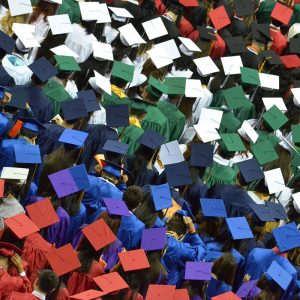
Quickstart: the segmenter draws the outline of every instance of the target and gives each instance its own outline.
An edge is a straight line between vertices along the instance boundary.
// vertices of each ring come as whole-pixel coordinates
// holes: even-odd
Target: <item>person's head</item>
[[[51,270],[45,269],[40,272],[38,277],[35,281],[33,287],[34,289],[43,294],[46,295],[50,293],[55,290],[59,283],[59,279],[58,276]]]
[[[253,299],[258,300],[266,300],[264,299],[273,300],[280,299],[281,295],[281,288],[272,280],[268,280],[266,276],[267,275],[262,275],[262,277],[257,281],[256,286],[262,290],[260,294]]]
[[[133,185],[134,186],[130,186],[124,191],[122,199],[126,204],[129,210],[132,211],[136,209],[142,202],[143,198],[143,192],[141,188],[139,186]]]
[[[52,3],[47,1],[41,0],[39,0],[36,5],[34,10],[29,19],[29,22],[27,23],[31,24],[35,22],[41,15],[43,16],[45,21],[46,21],[47,17],[50,16],[55,15],[58,7],[58,4],[56,3]]]
[[[26,138],[29,142],[30,144],[35,145],[35,142],[37,138],[38,133],[39,132],[35,131],[22,127],[19,133],[19,137],[21,137]]]
[[[100,216],[99,218],[103,219],[108,226],[115,235],[116,235],[118,231],[121,224],[121,218],[119,216],[111,217],[107,212],[103,212]]]
[[[176,214],[167,222],[166,226],[168,231],[175,232],[179,239],[183,237],[186,233],[186,226],[183,219],[183,216],[178,214]]]
[[[123,89],[125,89],[126,85],[127,87],[128,82],[126,80],[113,76],[111,76],[111,84]]]
[[[61,205],[67,212],[71,217],[77,215],[80,209],[80,205],[83,197],[84,196],[84,192],[80,191],[61,198]]]

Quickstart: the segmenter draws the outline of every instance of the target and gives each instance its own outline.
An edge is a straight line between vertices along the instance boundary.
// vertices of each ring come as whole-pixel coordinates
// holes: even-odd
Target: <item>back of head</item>
[[[141,203],[143,199],[143,193],[140,187],[134,185],[129,187],[124,191],[123,196],[123,200],[126,204],[129,210],[131,211],[138,207]]]
[[[175,214],[167,223],[167,230],[170,231],[176,232],[177,235],[180,236],[184,235],[186,232],[186,226],[183,220],[183,219],[182,215]]]
[[[51,270],[45,269],[40,272],[37,281],[37,286],[40,291],[47,295],[48,294],[54,290],[58,286],[59,282],[58,276]]]

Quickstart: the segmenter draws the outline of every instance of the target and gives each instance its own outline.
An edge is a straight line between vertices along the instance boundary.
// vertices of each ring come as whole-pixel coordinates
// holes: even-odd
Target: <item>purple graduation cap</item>
[[[206,262],[186,262],[185,273],[185,280],[197,280],[208,281],[211,279],[211,275],[212,263]]]
[[[257,287],[256,288],[256,284],[257,280],[253,280],[243,283],[241,287],[240,287],[236,293],[236,295],[240,297],[241,298],[251,297],[255,297],[260,294],[261,290]]]
[[[166,245],[166,229],[167,228],[163,227],[162,228],[158,228],[146,229],[143,231],[141,243],[141,248],[147,251],[159,250],[163,249]]]
[[[131,215],[126,204],[123,200],[108,198],[103,198],[103,200],[106,206],[107,210],[107,212],[110,214],[108,215],[123,216],[129,216]]]

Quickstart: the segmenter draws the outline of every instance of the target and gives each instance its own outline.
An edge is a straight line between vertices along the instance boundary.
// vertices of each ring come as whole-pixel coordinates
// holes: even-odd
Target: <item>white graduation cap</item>
[[[111,85],[110,80],[106,77],[101,75],[101,74],[94,70],[95,79],[96,85],[102,89],[105,92],[110,95],[111,95]]]
[[[61,5],[62,4],[62,0],[43,0],[50,3],[56,3]]]
[[[64,56],[70,56],[75,58],[75,59],[79,57],[75,52],[65,45],[64,44],[50,49],[54,54]]]
[[[242,125],[241,128],[238,129],[238,133],[244,138],[248,141],[250,142],[251,140],[253,143],[257,143],[256,142],[259,137],[259,136],[252,126],[251,127],[250,123],[245,120]]]
[[[287,108],[284,102],[283,98],[279,97],[263,97],[262,100],[265,106],[266,110],[269,110],[273,105],[277,106],[277,108],[283,112],[286,112],[287,110]]]
[[[29,173],[29,169],[23,168],[7,167],[3,167],[0,178],[6,180],[21,180],[23,181],[27,179]]]
[[[201,50],[191,39],[182,37],[178,37],[182,44],[179,47],[183,54],[189,56],[193,55],[194,52],[201,52]]]
[[[17,16],[21,15],[28,14],[32,13],[32,8],[31,1],[29,0],[8,0],[8,3],[11,16]]]
[[[194,64],[195,63],[197,67],[197,71],[201,73],[199,74],[202,76],[206,76],[220,71],[210,56],[206,56],[206,57],[199,58],[194,60]]]
[[[51,30],[51,31],[53,35],[64,34],[69,33],[73,31],[72,25],[68,14],[61,14],[63,15],[58,15],[48,16],[47,20],[48,20]]]
[[[224,111],[221,111],[213,109],[206,108],[202,108],[201,110],[199,119],[198,124],[202,123],[202,126],[204,126],[210,129],[211,128],[219,129],[222,120],[223,112]]]
[[[109,44],[98,42],[93,42],[93,55],[95,59],[109,60],[112,61],[114,60],[112,46]]]
[[[113,7],[109,7],[109,9],[113,12],[112,17],[116,20],[120,22],[125,22],[126,20],[126,18],[134,18],[130,12],[126,9],[125,8]]]
[[[187,79],[186,82],[185,92],[185,96],[189,98],[196,98],[200,97],[203,93],[203,89],[202,87],[201,80],[195,79]]]
[[[174,40],[175,39],[171,39],[171,40],[166,41],[155,45],[154,48],[159,49],[165,50],[166,54],[167,52],[168,58],[169,58],[173,60],[178,58],[181,57],[180,53]]]
[[[265,180],[268,187],[269,193],[270,194],[272,194],[283,191],[285,189],[285,185],[283,176],[280,168],[277,168],[272,170],[266,171],[264,172],[265,176]]]
[[[300,107],[300,88],[292,88],[291,91],[293,93],[294,99],[293,97],[293,101],[295,105],[295,106]]]
[[[100,10],[99,15],[99,17],[97,23],[109,23],[111,22],[111,18],[109,13],[108,8],[106,3],[101,3],[98,9]]]
[[[131,23],[130,23],[118,28],[118,29],[121,35],[120,34],[120,38],[123,44],[127,45],[125,46],[130,46],[143,43],[147,43],[146,42],[140,35]]]
[[[164,165],[167,165],[181,162],[185,160],[183,156],[177,140],[170,142],[162,145],[160,149],[159,156]]]
[[[217,140],[221,138],[217,130],[205,124],[201,123],[193,126],[199,138],[205,143]]]
[[[87,21],[91,21],[100,20],[102,16],[104,9],[103,11],[103,6],[98,2],[80,2],[79,5],[81,13],[81,16],[82,20]],[[109,15],[108,9],[107,11],[108,15]],[[107,7],[105,3],[106,8],[107,10]],[[109,18],[110,20],[110,15]]]
[[[260,85],[263,88],[270,89],[279,90],[279,76],[265,73],[259,73]]]
[[[149,40],[153,40],[154,39],[168,34],[168,32],[163,22],[160,17],[141,23],[147,35]]]
[[[26,48],[30,48],[39,47],[41,46],[38,41],[35,37],[34,35],[35,29],[35,25],[24,24],[22,23],[13,23],[12,29],[19,39],[24,46]]]
[[[295,209],[299,214],[300,212],[300,192],[296,192],[298,193],[292,194],[293,200],[293,204]]]
[[[169,58],[167,51],[162,48],[152,48],[152,49],[147,51],[147,52],[157,69],[159,69],[165,66],[169,65],[173,63],[173,60]]]
[[[231,75],[240,74],[240,67],[243,67],[243,64],[240,56],[230,56],[226,57],[221,57],[221,61],[223,66],[225,76],[226,75]]]

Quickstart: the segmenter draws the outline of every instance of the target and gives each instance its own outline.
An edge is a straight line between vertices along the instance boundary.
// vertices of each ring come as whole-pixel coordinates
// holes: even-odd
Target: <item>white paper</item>
[[[109,44],[98,42],[94,42],[93,45],[93,54],[95,58],[98,58],[112,61],[114,60],[112,46]]]
[[[117,17],[128,18],[134,18],[130,12],[126,9],[125,8],[113,7],[109,7],[109,8]]]
[[[241,127],[241,128],[249,139],[254,143],[256,143],[256,142],[259,137],[259,136],[252,126],[246,121],[244,121]],[[240,131],[239,132],[240,134]]]
[[[218,72],[220,71],[216,65],[211,58],[212,57],[207,56],[205,57],[199,58],[194,60],[194,62],[201,73],[204,76],[214,73]]]
[[[148,51],[147,52],[157,69],[159,69],[163,67],[173,63],[173,60],[169,58],[168,54],[165,50],[156,48],[154,48]]]
[[[286,112],[287,110],[287,108],[284,102],[283,98],[279,97],[263,97],[262,100],[266,108],[266,110],[268,110],[274,106],[274,105],[278,107],[277,108],[283,112]]]
[[[32,8],[31,1],[29,0],[8,0],[8,3],[11,16],[16,16],[21,15],[28,14],[32,13]]]
[[[1,179],[14,180],[26,180],[28,176],[29,170],[30,169],[21,168],[7,167],[3,167],[1,174]]]
[[[209,126],[205,126],[205,124],[201,124],[203,123],[194,125],[194,129],[195,129],[199,138],[205,143],[217,140],[221,138],[216,129],[214,128],[210,128]]]
[[[103,9],[100,3],[98,2],[80,2],[79,5],[81,13],[81,16],[82,20],[89,21],[91,21],[100,20],[102,16],[101,14],[103,10]],[[108,9],[107,12],[108,14]]]
[[[279,76],[270,74],[263,73],[259,73],[260,82],[260,86],[264,88],[270,89],[279,90]]]
[[[64,34],[69,33],[73,31],[72,25],[68,14],[64,14],[60,15],[48,16],[47,20],[48,20],[51,30],[51,31],[53,35]]]
[[[168,58],[169,58],[173,60],[178,58],[182,56],[181,55],[178,49],[174,40],[175,39],[171,39],[171,40],[157,44],[153,48],[161,50],[159,49],[165,50],[166,54],[167,52]]]
[[[110,80],[107,78],[101,75],[101,74],[94,70],[94,73],[97,86],[98,86],[105,92],[110,95],[111,95],[111,87]]]
[[[194,52],[201,52],[201,50],[191,39],[182,37],[178,37],[179,39],[182,43],[189,51]]]
[[[267,184],[269,192],[269,194],[273,194],[279,192],[280,192],[285,189],[285,185],[282,173],[280,168],[277,168],[272,170],[266,171],[264,172],[265,176],[265,180]]]
[[[111,18],[109,13],[107,5],[105,3],[101,3],[103,4],[100,4],[99,9],[100,10],[99,14],[100,18],[98,19],[97,23],[109,23],[111,22]]]
[[[143,23],[142,24],[142,25],[147,35],[149,40],[153,40],[154,39],[168,34],[168,32],[163,22],[160,17],[159,17]]]
[[[186,82],[185,92],[185,96],[189,98],[197,98],[203,95],[203,88],[200,80],[196,79],[187,79]]]
[[[185,160],[180,149],[179,145],[177,140],[170,142],[162,145],[160,149],[159,156],[164,165],[167,165],[181,162]]]
[[[64,56],[70,56],[76,58],[80,57],[73,51],[65,45],[61,45],[56,47],[55,47],[51,49],[50,49],[54,54]]]
[[[223,112],[222,111],[206,108],[202,108],[201,110],[198,124],[202,123],[202,126],[204,126],[210,129],[211,128],[219,129],[221,122],[223,114]]]
[[[146,43],[146,42],[140,35],[131,23],[130,23],[118,28],[119,31],[124,38],[130,47],[131,46],[137,44]]]
[[[228,57],[221,57],[221,60],[223,67],[225,75],[229,75],[228,74],[232,75],[236,74],[240,74],[240,67],[243,67],[243,64],[240,56],[232,56]]]

